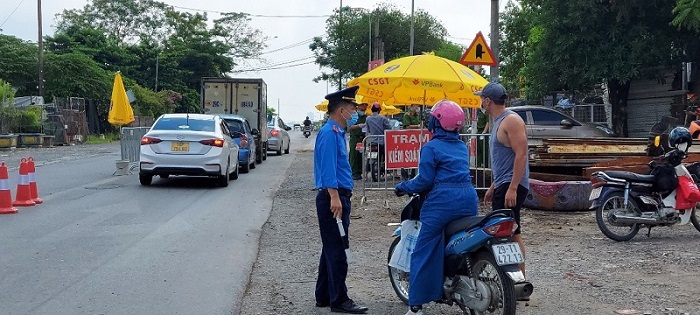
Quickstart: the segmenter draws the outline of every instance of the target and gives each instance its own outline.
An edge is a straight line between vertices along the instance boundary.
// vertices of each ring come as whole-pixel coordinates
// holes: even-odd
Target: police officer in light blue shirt
[[[358,116],[355,107],[355,97],[358,87],[353,87],[326,95],[328,102],[328,121],[320,130],[316,139],[314,151],[314,168],[315,186],[318,190],[316,201],[316,206],[322,245],[315,294],[317,308],[331,306],[331,312],[358,314],[364,314],[369,310],[365,307],[358,305],[348,297],[345,282],[348,270],[347,258],[345,252],[345,245],[349,238],[349,226],[352,190],[354,185],[345,138],[345,129],[357,122]],[[342,238],[336,218],[341,218],[345,236]]]

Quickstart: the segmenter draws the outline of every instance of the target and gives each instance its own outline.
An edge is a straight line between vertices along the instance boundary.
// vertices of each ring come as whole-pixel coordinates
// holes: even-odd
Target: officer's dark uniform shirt
[[[327,122],[320,130],[316,139],[314,151],[314,167],[315,187],[318,189],[324,189],[331,188],[335,189],[342,188],[352,190],[354,185],[351,168],[349,163],[347,147],[344,139],[345,131],[337,122],[329,118]]]

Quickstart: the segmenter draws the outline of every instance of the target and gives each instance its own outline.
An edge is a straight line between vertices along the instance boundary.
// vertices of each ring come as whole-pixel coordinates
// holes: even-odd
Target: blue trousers
[[[319,262],[317,283],[315,292],[316,302],[327,305],[335,306],[339,306],[348,300],[347,287],[345,283],[348,270],[347,258],[345,254],[344,240],[340,236],[337,223],[330,209],[330,197],[326,191],[319,191],[316,198],[316,204],[318,220],[322,243],[322,249]],[[340,193],[340,200],[343,208],[342,219],[347,241],[349,238],[349,219],[351,208],[350,194]]]
[[[442,299],[444,271],[444,251],[445,245],[444,228],[452,221],[469,216],[477,215],[478,198],[473,188],[469,186],[468,188],[449,189],[445,191],[431,192],[423,205],[420,216],[421,228],[415,248],[411,255],[409,282],[409,306],[417,306]],[[443,193],[454,196],[461,196],[459,200],[450,200],[453,198],[442,198]],[[436,200],[430,200],[430,197],[441,196]],[[451,203],[450,207],[442,207]],[[461,205],[461,209],[455,209]]]

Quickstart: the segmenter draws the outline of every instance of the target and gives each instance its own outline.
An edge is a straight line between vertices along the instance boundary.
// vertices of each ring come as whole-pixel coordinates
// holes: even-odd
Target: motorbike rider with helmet
[[[469,164],[469,151],[458,135],[465,121],[465,114],[455,102],[448,100],[443,100],[432,106],[427,129],[434,135],[421,149],[418,173],[415,178],[396,184],[395,191],[398,196],[404,193],[418,193],[426,190],[430,190],[423,204],[420,215],[421,227],[415,247],[410,257],[409,296],[409,309],[406,315],[423,314],[422,304],[441,300],[443,289],[444,250],[445,244],[444,229],[450,222],[464,217],[477,215],[478,207],[478,199],[475,188],[471,184]]]

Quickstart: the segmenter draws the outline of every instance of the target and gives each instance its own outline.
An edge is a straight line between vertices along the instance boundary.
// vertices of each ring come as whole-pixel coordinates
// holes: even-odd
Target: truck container
[[[206,114],[236,114],[245,117],[251,123],[252,131],[255,137],[256,149],[256,163],[261,164],[267,157],[267,139],[268,135],[267,124],[267,86],[263,79],[235,78],[220,78],[206,77],[202,79],[202,100],[203,112]]]

